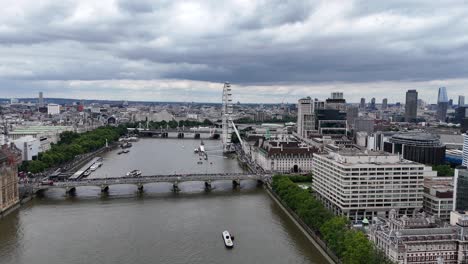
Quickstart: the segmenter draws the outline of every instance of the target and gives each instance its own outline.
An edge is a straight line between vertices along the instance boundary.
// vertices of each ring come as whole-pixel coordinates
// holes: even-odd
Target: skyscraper
[[[43,94],[43,92],[39,92],[38,102],[38,106],[41,107],[45,106],[44,105]]]
[[[375,105],[376,99],[374,98],[371,99],[370,109],[372,110],[376,109]]]
[[[406,94],[405,114],[405,121],[408,122],[415,122],[417,117],[417,108],[418,96],[418,92],[415,90],[408,90]]]
[[[382,108],[383,110],[387,109],[387,106],[388,102],[387,98],[384,98],[382,101]]]
[[[308,131],[314,130],[313,102],[310,97],[306,98],[300,99],[298,102],[298,108],[297,129],[297,134],[303,137],[307,138]]]
[[[445,121],[446,119],[447,110],[448,106],[448,99],[447,92],[445,87],[440,87],[438,93],[437,109],[436,118],[441,121]]]
[[[360,102],[360,106],[358,106],[362,109],[365,109],[365,98],[361,98]]]
[[[459,108],[460,106],[464,106],[465,104],[465,96],[461,95],[459,95],[458,100],[458,104]]]

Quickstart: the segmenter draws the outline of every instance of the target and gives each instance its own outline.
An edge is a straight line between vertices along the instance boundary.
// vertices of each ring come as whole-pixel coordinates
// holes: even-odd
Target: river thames
[[[181,193],[175,194],[170,192],[171,184],[162,183],[145,185],[143,194],[138,194],[136,186],[130,185],[111,186],[108,194],[102,195],[98,187],[78,187],[74,197],[67,197],[64,190],[56,189],[47,191],[43,197],[34,200],[0,221],[0,263],[5,264],[31,263],[40,264],[87,263],[159,263],[170,264],[242,263],[246,264],[263,263],[327,263],[325,259],[284,213],[254,181],[242,181],[240,190],[232,190],[231,182],[214,182],[214,190],[205,194],[203,182],[188,182],[180,184]],[[88,177],[106,177],[124,175],[128,170],[139,169],[145,174],[163,174],[197,172],[239,172],[243,170],[238,164],[236,159],[222,157],[218,141],[204,141],[210,158],[202,164],[197,164],[200,158],[192,152],[201,142],[196,140],[156,139],[142,139],[135,143],[128,154],[117,155],[117,150],[104,154],[104,165]],[[225,249],[221,235],[222,230],[229,230],[235,237],[235,248]]]

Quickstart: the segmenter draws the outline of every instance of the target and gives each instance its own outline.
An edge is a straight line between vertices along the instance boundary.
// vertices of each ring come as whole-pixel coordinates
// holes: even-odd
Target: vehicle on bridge
[[[140,174],[142,174],[140,170],[133,170],[129,172],[127,172],[126,176],[131,177],[137,177],[142,175]]]

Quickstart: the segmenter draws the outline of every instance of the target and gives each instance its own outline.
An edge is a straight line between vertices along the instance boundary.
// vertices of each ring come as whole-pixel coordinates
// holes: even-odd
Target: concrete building
[[[39,139],[32,136],[26,136],[17,139],[13,141],[13,142],[17,148],[21,151],[22,155],[22,160],[25,161],[29,161],[38,156],[39,153],[41,148],[41,144]]]
[[[352,128],[353,126],[354,128],[354,121],[358,118],[359,114],[359,108],[355,106],[349,106],[348,105],[347,112],[346,116],[348,125]]]
[[[297,134],[305,138],[307,138],[309,133],[314,130],[315,125],[314,120],[314,116],[313,112],[314,110],[314,106],[311,98],[307,96],[307,98],[300,99],[298,102],[298,106],[297,129]]]
[[[325,109],[334,109],[342,111],[346,111],[346,101],[343,97],[343,93],[339,92],[334,92],[331,94],[331,98],[326,99]]]
[[[1,217],[8,213],[12,209],[17,206],[19,202],[18,179],[17,175],[18,173],[17,167],[21,160],[21,155],[17,149],[12,145],[2,145],[0,152],[0,217]]]
[[[408,122],[415,122],[417,117],[418,99],[418,92],[415,90],[408,90],[406,94],[405,114],[405,121]]]
[[[268,141],[263,138],[259,138],[255,143],[252,153],[253,159],[264,171],[273,173],[312,172],[312,161],[314,153],[318,152],[318,148],[312,147],[303,143],[288,139],[284,140],[274,140]]]
[[[423,196],[423,185],[424,177],[433,177],[437,175],[431,168],[415,162],[401,159],[399,155],[382,152],[351,150],[347,149],[334,152],[314,154],[314,160],[313,173],[314,177],[313,186],[318,199],[322,201],[324,205],[337,215],[343,215],[353,220],[369,219],[375,216],[388,216],[391,209],[397,209],[400,215],[410,214],[422,208]]]
[[[56,104],[48,104],[47,107],[47,113],[50,115],[55,115],[60,114],[60,105]]]
[[[435,216],[443,221],[450,222],[450,213],[453,207],[453,177],[434,177],[432,178],[426,178],[424,181],[423,208],[424,211],[429,215]]]
[[[406,159],[424,164],[439,165],[445,163],[445,156],[446,146],[442,144],[438,135],[420,132],[408,132],[406,133],[399,133],[392,136],[389,141],[384,143],[384,151],[391,153],[399,153]]]
[[[445,87],[440,87],[438,93],[437,109],[436,118],[441,121],[445,122],[448,108],[449,102],[446,89]]]
[[[370,134],[374,132],[375,122],[375,120],[370,118],[357,118],[354,122],[354,131],[356,132],[360,132],[364,131]]]
[[[387,255],[391,261],[403,264],[438,264],[442,263],[447,264],[458,264],[467,263],[468,249],[467,233],[468,231],[468,217],[462,217],[457,221],[455,226],[442,227],[437,224],[435,217],[428,217],[424,214],[419,214],[412,217],[405,216],[398,217],[397,212],[393,210],[388,218],[384,218],[380,217],[373,220],[368,232],[368,236],[371,241]]]

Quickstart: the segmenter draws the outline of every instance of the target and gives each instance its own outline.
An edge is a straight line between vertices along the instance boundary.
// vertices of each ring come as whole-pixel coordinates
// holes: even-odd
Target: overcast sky
[[[403,101],[406,89],[418,89],[420,98],[432,103],[436,102],[438,86],[447,86],[449,98],[455,98],[460,94],[468,95],[468,1],[377,1],[373,1],[225,0],[177,1],[173,0],[150,1],[144,0],[85,0],[81,1],[53,0],[0,0],[0,97],[36,97],[39,91],[43,91],[45,97],[97,99],[220,102],[222,83],[227,80],[233,84],[235,101],[248,102],[295,102],[301,97],[308,96],[326,99],[331,91],[342,91],[348,101],[357,102],[362,97],[375,97],[379,103],[386,96],[390,102]]]

